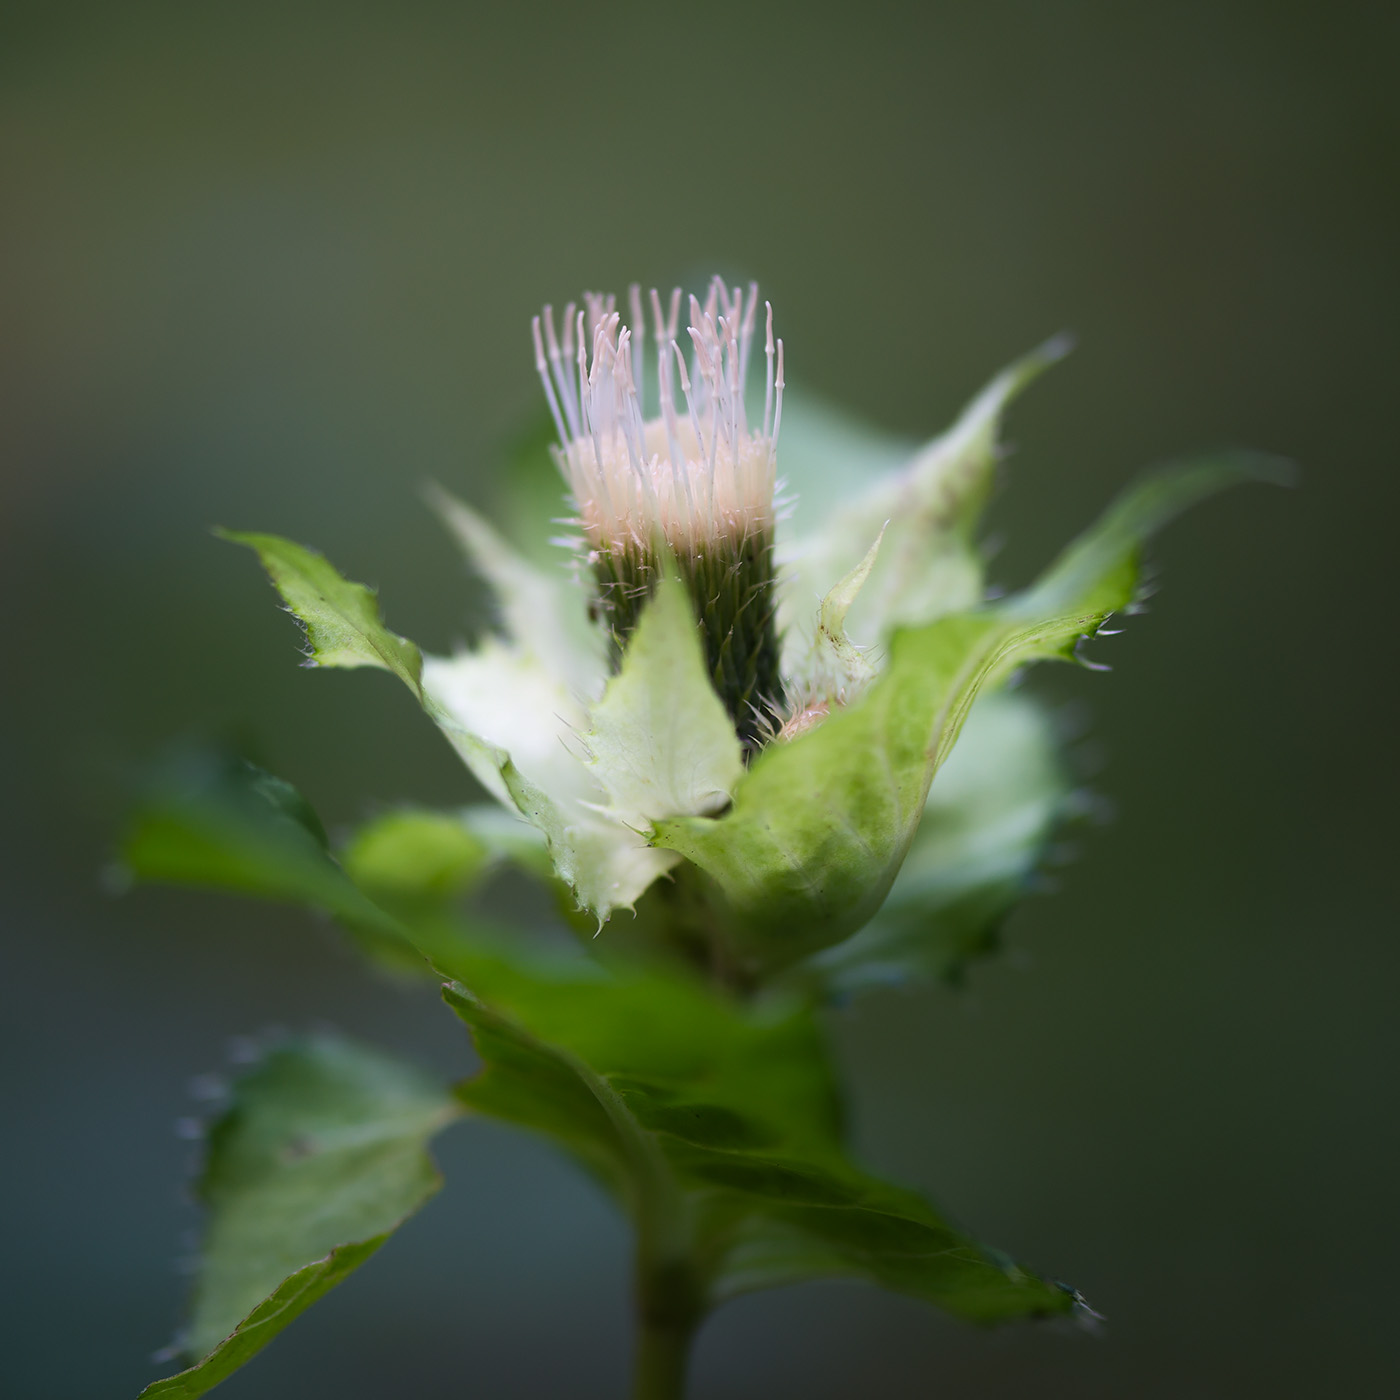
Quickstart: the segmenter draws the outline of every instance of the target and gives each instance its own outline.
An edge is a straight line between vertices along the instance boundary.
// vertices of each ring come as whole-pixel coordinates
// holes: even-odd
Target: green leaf
[[[557,781],[545,786],[508,761],[502,771],[513,803],[545,836],[554,871],[573,893],[578,906],[596,918],[600,927],[616,908],[629,908],[657,879],[680,861],[675,853],[653,848],[645,837],[598,809],[603,795],[581,762],[575,765],[588,786]]]
[[[535,963],[474,958],[455,965],[460,980],[444,988],[447,1002],[471,1028],[485,1068],[458,1092],[469,1106],[554,1139],[609,1189],[633,1217],[645,1248],[703,1261],[703,1287],[712,1303],[750,1289],[831,1273],[861,1277],[924,1299],[960,1316],[984,1321],[1065,1311],[1073,1304],[1070,1295],[978,1246],[919,1196],[871,1177],[849,1162],[842,1147],[840,1107],[819,1029],[809,1009],[788,1001],[743,1008],[691,982],[635,967],[607,970],[586,961]]]
[[[562,1148],[618,1201],[626,1204],[631,1193],[627,1142],[605,1106],[607,1097],[601,1081],[569,1054],[535,1037],[458,982],[444,988],[444,1001],[469,1027],[483,1067],[477,1075],[457,1088],[461,1101],[473,1111],[545,1136]]]
[[[822,596],[834,581],[855,569],[883,529],[885,535],[879,559],[851,609],[849,631],[858,642],[877,644],[895,627],[922,625],[942,615],[975,605],[984,594],[983,561],[974,546],[973,533],[991,488],[1001,418],[1010,401],[1069,350],[1068,340],[1055,338],[1001,372],[970,403],[950,429],[881,474],[847,491],[815,530],[799,522],[799,536],[782,551],[790,580],[782,620],[794,639],[795,661],[800,667],[800,642],[811,632],[810,599]],[[800,464],[788,461],[785,429],[783,468],[800,492],[805,488]]]
[[[565,569],[566,557],[559,551],[552,568],[536,564],[511,546],[493,526],[469,506],[435,486],[428,493],[429,501],[452,533],[474,570],[488,583],[496,601],[502,632],[522,653],[545,665],[571,686],[587,690],[606,672],[604,634],[588,622],[585,592]],[[557,499],[553,509],[541,514],[542,523],[558,512]],[[552,465],[557,495],[562,488]]]
[[[556,874],[572,888],[580,906],[603,922],[615,908],[630,907],[679,857],[651,846],[643,832],[654,816],[715,810],[743,772],[738,740],[707,675],[690,607],[679,585],[669,580],[645,610],[624,654],[622,669],[591,708],[538,658],[514,646],[489,641],[474,652],[445,661],[428,658],[424,686],[435,709],[456,718],[457,732],[483,736],[489,754],[461,750],[478,774],[544,834]]]
[[[230,1106],[210,1131],[207,1161],[197,1190],[209,1216],[191,1318],[180,1347],[196,1365],[143,1391],[143,1398],[200,1396],[241,1366],[305,1309],[372,1254],[397,1227],[436,1192],[441,1179],[425,1148],[430,1137],[462,1112],[452,1095],[416,1070],[379,1052],[333,1035],[287,1041],[235,1084]]]
[[[372,592],[343,578],[320,556],[270,535],[227,536],[256,549],[291,610],[306,624],[316,659],[327,665],[384,665],[404,680],[483,787],[504,805],[519,812],[544,835],[557,877],[572,887],[580,905],[602,921],[615,907],[629,908],[654,881],[679,861],[675,854],[652,847],[646,838],[601,810],[607,796],[572,747],[588,725],[577,684],[588,667],[577,652],[577,668],[561,664],[558,655],[541,656],[541,637],[533,634],[529,645],[488,636],[473,650],[450,658],[422,657],[416,647],[382,628]],[[511,591],[533,568],[460,504],[453,519],[470,540],[480,567]],[[520,626],[529,602],[520,594],[509,603]]]
[[[424,659],[417,645],[388,631],[381,622],[376,595],[371,589],[343,578],[321,554],[274,535],[220,531],[221,537],[254,549],[288,608],[304,627],[310,649],[309,664],[344,667],[376,666],[390,671],[403,681],[451,741],[480,783],[503,802],[511,800],[499,774],[507,754],[461,719],[426,683]],[[475,667],[471,675],[457,678],[468,691],[490,695],[490,712],[508,712],[519,688],[511,669],[519,659],[499,645],[490,652],[458,659]],[[429,658],[429,670],[451,671],[458,663]],[[489,664],[499,658],[501,667]]]
[[[383,813],[354,832],[341,855],[349,876],[380,908],[390,913],[426,960],[422,969],[437,977],[431,963],[461,946],[492,945],[528,935],[522,928],[496,926],[462,904],[463,898],[480,889],[505,860],[546,881],[554,877],[543,839],[533,827],[497,807],[485,804],[451,813],[408,808]]]
[[[815,967],[828,990],[841,996],[872,984],[903,982],[914,977],[959,978],[971,960],[994,949],[1002,921],[1025,894],[1069,805],[1070,785],[1052,723],[1041,705],[1021,691],[988,696],[973,708],[952,755],[933,784],[911,848],[885,902],[873,920],[855,935],[818,955]]]
[[[675,576],[663,576],[626,646],[619,673],[609,682],[601,700],[590,709],[590,728],[584,740],[590,767],[610,799],[614,813],[625,823],[643,826],[660,817],[711,812],[726,805],[743,772],[742,751],[731,720],[708,675],[701,638],[686,590]]]
[[[545,837],[556,874],[573,889],[580,906],[602,922],[617,907],[628,907],[679,858],[651,846],[642,831],[655,815],[712,810],[724,803],[743,770],[738,740],[709,679],[689,603],[679,584],[667,579],[646,608],[624,654],[623,665],[594,706],[585,709],[570,686],[528,650],[490,643],[448,662],[429,658],[424,685],[436,709],[458,718],[458,730],[482,736],[491,745],[488,759],[463,750],[469,763],[495,765],[494,779],[505,796]]]
[[[1292,463],[1259,453],[1233,452],[1198,458],[1158,469],[1121,494],[1095,525],[1072,543],[1032,589],[1008,601],[1008,611],[1026,617],[1078,608],[1105,612],[1126,606],[1135,592],[1142,550],[1148,538],[1189,507],[1231,485],[1254,482],[1285,486],[1293,485],[1297,475]]]
[[[935,773],[950,754],[972,703],[1019,667],[1036,660],[1073,658],[1079,640],[1095,635],[1108,616],[1134,602],[1142,547],[1147,535],[1198,498],[1238,481],[1276,478],[1275,465],[1251,457],[1224,457],[1186,464],[1148,478],[1131,490],[1052,566],[1036,586],[999,604],[941,618],[925,626],[895,632],[885,671],[862,699],[791,741],[765,748],[738,788],[731,811],[719,819],[699,817],[657,822],[654,838],[703,869],[720,892],[740,954],[754,970],[772,970],[847,938],[874,917],[887,896],[916,832]]]
[[[210,1391],[258,1353],[281,1330],[363,1263],[388,1237],[387,1233],[355,1245],[340,1247],[289,1276],[224,1339],[208,1355],[186,1370],[145,1387],[137,1400],[191,1400]]]
[[[373,666],[388,670],[405,682],[421,699],[422,657],[416,645],[384,628],[374,590],[345,580],[321,554],[271,534],[219,531],[220,537],[253,548],[288,607],[305,628],[309,649],[309,664],[347,668]]]
[[[436,978],[432,959],[463,944],[495,943],[509,934],[457,906],[506,858],[537,875],[549,876],[548,860],[536,833],[521,820],[490,806],[443,814],[411,809],[386,813],[361,827],[346,845],[343,867],[328,852],[319,818],[297,789],[234,755],[214,750],[184,749],[169,757],[150,780],[129,822],[121,855],[127,873],[137,881],[213,889],[321,910],[340,922],[371,962],[394,974]]]
[[[397,809],[381,815],[356,830],[341,855],[351,879],[380,906],[410,916],[423,910],[439,910],[478,885],[492,861],[492,851],[486,840],[456,815],[417,809]]]
[[[345,925],[366,954],[392,971],[422,975],[430,971],[395,920],[360,890],[328,852],[323,827],[310,806],[294,787],[235,755],[218,750],[185,748],[169,756],[149,780],[128,825],[120,857],[127,872],[136,881],[214,889],[326,911]]]

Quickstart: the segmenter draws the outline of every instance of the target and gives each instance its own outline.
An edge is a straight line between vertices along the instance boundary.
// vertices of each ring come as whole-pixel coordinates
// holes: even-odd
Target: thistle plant
[[[432,501],[497,602],[496,626],[467,650],[435,658],[386,628],[376,597],[311,550],[269,534],[225,534],[255,552],[305,633],[308,665],[393,672],[457,752],[489,800],[454,811],[394,809],[367,822],[333,850],[311,807],[289,784],[235,757],[184,753],[151,781],[126,834],[123,859],[135,879],[226,889],[327,911],[368,959],[393,976],[433,978],[475,1042],[479,1071],[451,1086],[374,1049],[328,1034],[273,1041],[237,1078],[209,1128],[199,1191],[208,1219],[189,1321],[176,1346],[191,1364],[144,1395],[192,1398],[215,1386],[372,1253],[439,1185],[427,1142],[461,1117],[495,1117],[549,1138],[612,1198],[634,1229],[635,1397],[680,1397],[692,1339],[711,1310],[750,1291],[821,1277],[862,1278],[980,1324],[1070,1314],[1086,1306],[1073,1289],[980,1244],[922,1196],[873,1176],[850,1157],[822,1020],[830,1003],[878,983],[954,977],[995,946],[1001,920],[1026,891],[1075,798],[1054,724],[1031,694],[1006,683],[1035,662],[1074,660],[1111,617],[1135,609],[1146,539],[1187,505],[1231,482],[1277,475],[1270,463],[1240,454],[1193,460],[1144,477],[1023,591],[993,598],[977,541],[1008,402],[1065,351],[1053,341],[994,378],[946,433],[903,458],[808,399],[785,397],[783,344],[757,290],[715,280],[702,300],[630,293],[626,324],[613,299],[594,295],[533,323],[534,355],[557,440],[549,451],[568,511],[562,540],[546,510],[515,540],[439,489]],[[483,896],[507,868],[549,887],[562,917],[554,934],[515,925]],[[536,458],[515,463],[512,488],[530,498]]]

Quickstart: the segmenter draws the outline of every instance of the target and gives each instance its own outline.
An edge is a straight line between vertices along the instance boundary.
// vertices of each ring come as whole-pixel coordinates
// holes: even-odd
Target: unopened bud
[[[535,324],[536,360],[560,437],[555,457],[573,498],[584,555],[594,578],[597,609],[610,631],[615,662],[619,659],[670,553],[690,594],[713,682],[747,748],[756,748],[782,709],[774,547],[777,428],[782,400],[781,343],[773,340],[771,307],[765,311],[766,411],[761,425],[750,427],[743,396],[758,309],[758,286],[730,289],[716,277],[703,305],[692,297],[686,335],[677,337],[681,292],[673,292],[666,313],[655,291],[651,295],[657,388],[650,404],[646,391],[646,328],[637,288],[630,297],[633,325],[623,325],[613,298],[588,293],[584,309],[567,315],[560,339],[549,307]]]

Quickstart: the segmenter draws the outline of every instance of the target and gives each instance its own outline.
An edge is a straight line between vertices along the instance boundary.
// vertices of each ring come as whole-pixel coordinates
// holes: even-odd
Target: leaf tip
[[[1013,364],[1003,375],[1012,395],[1020,392],[1047,370],[1064,359],[1076,348],[1077,339],[1072,331],[1062,330],[1047,339]]]
[[[1064,329],[1051,336],[1032,352],[1031,357],[1046,368],[1065,358],[1077,348],[1078,338],[1072,330]]]
[[[259,537],[253,532],[233,530],[221,525],[210,526],[210,534],[219,540],[245,547],[257,549],[257,541]]]
[[[1289,489],[1297,489],[1301,484],[1302,474],[1300,465],[1292,459],[1279,455],[1256,450],[1239,449],[1223,454],[1235,462],[1240,475],[1248,479]]]

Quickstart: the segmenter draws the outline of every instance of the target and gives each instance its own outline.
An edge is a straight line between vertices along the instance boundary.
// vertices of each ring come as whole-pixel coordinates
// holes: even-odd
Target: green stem
[[[686,1329],[643,1327],[638,1333],[635,1356],[633,1400],[683,1400],[691,1339],[694,1330]]]
[[[683,1400],[690,1343],[706,1308],[704,1283],[695,1258],[692,1209],[652,1136],[642,1131],[607,1080],[591,1072],[581,1062],[576,1066],[616,1128],[631,1168],[637,1241],[634,1269],[637,1330],[633,1400]]]
[[[637,1331],[634,1356],[633,1400],[683,1400],[690,1349],[702,1313],[692,1272],[688,1264],[649,1270],[644,1260],[638,1259]]]

